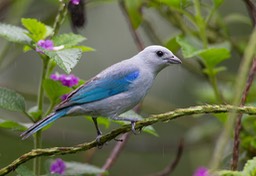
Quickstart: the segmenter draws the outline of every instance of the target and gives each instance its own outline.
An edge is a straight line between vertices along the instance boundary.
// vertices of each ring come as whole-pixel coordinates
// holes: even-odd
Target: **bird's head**
[[[154,71],[158,72],[167,66],[171,65],[172,64],[180,64],[182,63],[180,59],[175,56],[170,50],[162,46],[154,45],[146,47],[143,51],[141,51],[138,55],[141,60],[142,58],[142,62],[147,65],[151,67]]]

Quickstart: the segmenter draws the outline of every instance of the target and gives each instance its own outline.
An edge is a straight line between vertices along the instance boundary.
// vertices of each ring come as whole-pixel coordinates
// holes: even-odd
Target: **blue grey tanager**
[[[157,74],[164,68],[172,64],[181,64],[181,60],[176,57],[171,51],[166,48],[161,46],[154,45],[147,47],[136,55],[129,59],[124,60],[109,67],[69,94],[67,98],[58,105],[52,113],[45,118],[39,121],[33,125],[27,130],[21,134],[22,138],[24,139],[41,129],[50,123],[64,116],[71,115],[87,115],[91,116],[95,125],[97,132],[97,138],[100,138],[101,134],[97,122],[97,117],[101,116],[111,118],[109,119],[127,121],[131,122],[133,132],[135,133],[135,124],[138,119],[132,118],[121,118],[119,115],[131,109],[139,103],[144,98],[151,86]]]

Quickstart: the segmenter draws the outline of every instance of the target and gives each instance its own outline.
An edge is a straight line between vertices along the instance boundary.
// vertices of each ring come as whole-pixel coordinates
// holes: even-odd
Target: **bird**
[[[102,133],[98,126],[97,119],[99,117],[104,117],[112,119],[112,120],[127,121],[131,123],[131,131],[136,134],[135,126],[138,119],[129,117],[120,117],[119,115],[131,109],[141,102],[152,86],[154,80],[158,73],[166,67],[173,64],[180,64],[183,62],[177,57],[167,48],[159,45],[152,45],[145,48],[137,54],[129,59],[124,60],[107,68],[70,93],[69,94],[66,99],[56,106],[52,113],[34,124],[21,134],[22,139],[25,139],[54,121],[62,117],[67,116],[84,115],[91,116],[97,132],[96,140],[100,140]]]

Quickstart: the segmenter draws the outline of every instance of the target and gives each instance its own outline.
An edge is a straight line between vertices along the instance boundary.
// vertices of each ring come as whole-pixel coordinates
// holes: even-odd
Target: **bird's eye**
[[[165,54],[161,51],[158,51],[156,52],[157,56],[161,57]]]

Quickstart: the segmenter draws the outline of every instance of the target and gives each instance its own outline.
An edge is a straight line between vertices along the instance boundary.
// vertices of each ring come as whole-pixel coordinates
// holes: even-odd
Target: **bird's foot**
[[[138,131],[137,133],[135,126],[136,126],[136,122],[138,121],[131,121],[131,129],[134,135],[137,135],[141,133],[141,127]]]
[[[101,149],[103,147],[104,143],[101,143],[101,140],[102,134],[98,134],[96,138],[97,145],[98,149]]]

